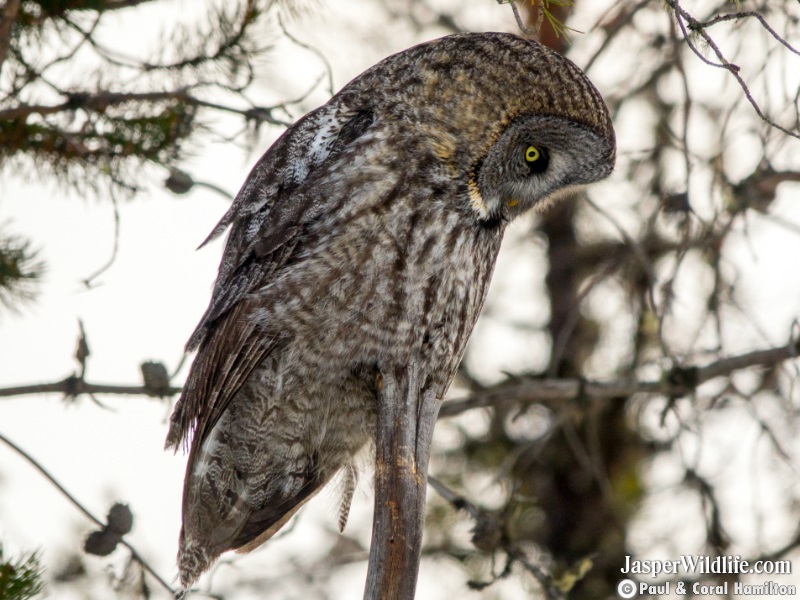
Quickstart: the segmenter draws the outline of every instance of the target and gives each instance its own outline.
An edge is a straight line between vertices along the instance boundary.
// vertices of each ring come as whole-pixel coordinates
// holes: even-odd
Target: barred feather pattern
[[[444,393],[483,302],[501,236],[491,229],[463,230],[457,211],[450,215],[432,202],[421,216],[410,203],[393,201],[341,220],[339,224],[319,225],[320,231],[335,232],[314,251],[305,252],[296,265],[256,292],[259,308],[252,316],[265,331],[279,330],[285,339],[254,371],[223,414],[193,460],[194,468],[187,476],[182,549],[179,562],[183,574],[200,572],[222,551],[264,542],[263,532],[274,533],[270,520],[281,518],[298,497],[309,495],[325,483],[374,436],[377,365],[400,364],[423,356],[423,372],[429,374],[429,383]],[[382,234],[381,223],[388,220],[398,224],[396,239]],[[197,560],[194,539],[209,552],[205,560]],[[423,220],[436,224],[424,234],[414,226]],[[428,265],[450,265],[456,259],[463,267],[430,269]],[[275,515],[256,514],[270,506]],[[311,228],[309,242],[317,235]]]
[[[178,561],[182,585],[189,586],[225,550],[249,551],[266,541],[341,469],[346,469],[340,527],[346,523],[354,482],[354,456],[375,438],[377,380],[382,371],[417,362],[425,387],[444,397],[482,307],[506,224],[531,208],[541,208],[568,189],[602,179],[614,168],[615,142],[609,114],[598,92],[573,63],[535,43],[507,34],[465,34],[446,37],[392,56],[355,79],[325,105],[305,116],[286,132],[257,163],[231,207],[208,239],[230,229],[210,305],[187,346],[198,352],[170,421],[167,448],[190,444],[183,499],[183,520]],[[526,146],[534,142],[548,149],[549,167],[533,173],[522,158]]]
[[[353,497],[358,484],[358,474],[355,465],[349,464],[342,469],[343,477],[341,494],[342,492],[342,496],[339,510],[338,525],[339,532],[343,533],[346,527],[348,520]]]

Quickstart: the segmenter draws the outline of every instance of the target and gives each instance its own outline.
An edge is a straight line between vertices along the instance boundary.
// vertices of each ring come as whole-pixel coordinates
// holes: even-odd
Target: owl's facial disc
[[[542,208],[573,189],[606,177],[613,168],[614,151],[608,141],[586,126],[558,117],[538,117],[530,116],[515,120],[493,145],[473,176],[481,202],[477,203],[473,194],[473,206],[480,221],[494,223],[512,220],[532,208]]]

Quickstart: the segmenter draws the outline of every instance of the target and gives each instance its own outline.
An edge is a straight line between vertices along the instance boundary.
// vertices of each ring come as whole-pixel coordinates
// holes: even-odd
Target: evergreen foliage
[[[5,556],[3,545],[0,542],[0,597],[4,600],[27,600],[39,596],[45,588],[42,581],[43,571],[38,554],[34,552],[21,554],[15,558]]]

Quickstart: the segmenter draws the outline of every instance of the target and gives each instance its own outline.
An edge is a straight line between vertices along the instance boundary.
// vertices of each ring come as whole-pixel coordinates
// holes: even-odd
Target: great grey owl
[[[187,345],[198,352],[171,419],[167,448],[190,447],[183,494],[183,523],[178,560],[182,585],[188,586],[226,550],[250,551],[266,541],[340,470],[351,478],[354,455],[374,438],[380,371],[417,361],[425,386],[443,396],[452,380],[485,297],[506,224],[532,208],[542,208],[565,191],[607,177],[615,161],[615,137],[607,107],[595,87],[572,62],[537,43],[510,34],[482,33],[448,36],[393,55],[356,77],[328,102],[291,126],[261,158],[209,239],[230,230],[209,307]]]

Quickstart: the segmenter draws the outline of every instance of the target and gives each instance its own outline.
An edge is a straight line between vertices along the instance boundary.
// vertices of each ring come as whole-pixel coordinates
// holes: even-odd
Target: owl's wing
[[[374,113],[368,109],[347,107],[347,98],[340,96],[337,101],[310,113],[286,131],[256,164],[232,205],[203,245],[231,228],[221,262],[210,305],[187,344],[187,350],[199,350],[180,398],[171,417],[166,447],[174,449],[187,442],[193,431],[200,442],[215,424],[231,399],[254,369],[279,340],[264,334],[250,318],[257,308],[248,293],[267,285],[296,250],[303,229],[325,211],[326,199],[319,194],[295,193],[308,179],[314,179],[362,136],[374,121]]]
[[[295,237],[303,223],[316,216],[323,203],[315,197],[311,203],[308,196],[293,193],[325,163],[333,160],[365,132],[374,121],[374,114],[368,109],[353,109],[346,106],[346,98],[340,98],[336,104],[326,105],[308,114],[285,132],[255,165],[230,208],[201,246],[220,236],[227,228],[231,227],[209,307],[187,344],[187,350],[195,349],[215,322],[247,292],[264,283],[263,273],[272,272],[284,263],[290,248],[284,247]]]

